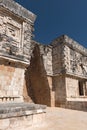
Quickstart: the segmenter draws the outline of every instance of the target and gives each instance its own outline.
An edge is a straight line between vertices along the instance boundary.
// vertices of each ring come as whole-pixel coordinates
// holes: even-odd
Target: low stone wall
[[[87,102],[83,101],[85,102],[77,101],[70,101],[66,102],[66,103],[65,107],[71,109],[84,111],[87,111]]]
[[[56,105],[58,106],[58,107],[72,109],[74,110],[87,111],[87,101],[82,102],[80,101],[65,101],[67,102],[62,102]]]
[[[46,114],[45,110],[46,106],[33,104],[32,102],[32,104],[26,103],[18,103],[10,104],[12,103],[8,104],[9,103],[5,104],[0,104],[0,130],[7,130],[11,129],[11,130],[20,128],[24,127],[28,127],[38,125],[43,124],[45,117],[45,112]]]

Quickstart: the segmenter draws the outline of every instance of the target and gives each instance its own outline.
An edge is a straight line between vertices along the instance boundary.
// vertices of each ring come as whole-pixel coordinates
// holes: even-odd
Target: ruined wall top
[[[36,18],[36,15],[35,15],[31,12],[26,9],[14,1],[12,0],[0,0],[0,8],[3,7],[7,9],[13,13],[19,16],[19,17],[23,17],[22,18],[27,20],[31,22],[31,23],[35,23],[34,22]]]
[[[64,35],[60,36],[59,38],[57,38],[51,43],[53,47],[57,45],[57,44],[61,44],[61,43],[65,44],[71,48],[79,52],[80,53],[81,53],[86,56],[87,56],[87,49],[74,40],[66,35]]]
[[[78,77],[86,78],[87,80],[87,49],[85,48],[81,45],[72,39],[65,35],[62,36],[56,39],[52,42],[53,50],[52,48],[53,68],[53,73],[54,75],[63,74],[76,75]]]

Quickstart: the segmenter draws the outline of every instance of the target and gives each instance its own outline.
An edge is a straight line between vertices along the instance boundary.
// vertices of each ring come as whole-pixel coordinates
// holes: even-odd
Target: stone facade
[[[52,42],[53,50],[52,57],[53,55],[53,79],[55,91],[55,98],[56,106],[66,107],[76,109],[82,110],[81,109],[87,110],[87,75],[87,49],[82,46],[78,43],[72,39],[65,35],[62,36],[56,39]]]
[[[10,101],[14,100],[23,101],[23,91],[25,75],[25,71],[27,66],[29,66],[32,52],[33,45],[31,44],[31,40],[33,35],[32,33],[33,29],[33,25],[36,16],[32,13],[13,1],[14,0],[3,0],[1,1],[0,2],[0,70],[1,74],[0,79],[0,97],[1,101],[5,100],[6,101]]]
[[[82,46],[78,43],[72,39],[65,35],[62,36],[54,40],[51,44],[47,45],[40,44],[33,40],[32,40],[34,28],[34,22],[36,18],[36,15],[26,9],[14,1],[12,0],[0,0],[0,130],[16,129],[20,128],[22,123],[22,127],[23,127],[41,124],[45,118],[45,113],[46,105],[55,107],[55,106],[67,108],[87,111],[87,49]],[[35,105],[37,104],[44,104],[42,105]]]
[[[29,64],[31,52],[32,52],[31,46],[31,39],[33,35],[32,33],[33,29],[33,24],[35,20],[36,16],[32,13],[13,1],[14,0],[2,0],[0,3],[0,52],[2,52],[1,55],[5,55],[6,57],[10,57],[25,62]]]
[[[56,39],[49,45],[45,46],[35,42],[36,41],[33,41],[36,45],[38,47],[34,48],[33,54],[33,58],[32,56],[30,66],[29,72],[30,74],[30,78],[29,80],[31,85],[30,85],[32,89],[31,93],[33,93],[32,96],[33,94],[32,98],[35,103],[45,104],[49,106],[55,106],[71,108],[73,109],[86,110],[87,105],[87,49],[82,46],[78,43],[72,39],[65,35],[62,36]]]
[[[45,45],[35,42],[37,41],[32,40],[34,28],[33,29],[35,19],[36,17],[33,13],[27,10],[12,0],[0,0],[0,103],[15,103],[24,102],[48,105],[49,106],[56,106],[74,109],[85,110],[86,112],[87,108],[87,49],[82,46],[78,43],[72,39],[65,35],[62,36],[58,38],[53,41],[49,45]]]
[[[51,97],[52,81],[52,50],[51,46],[45,46],[36,44],[36,47],[34,48],[33,55],[31,59],[30,67],[29,67],[27,72],[28,84],[30,84],[30,86],[29,86],[32,99],[35,103],[43,104],[47,104],[49,107],[52,101],[51,102]]]
[[[24,68],[14,67],[17,66],[13,63],[10,63],[10,66],[8,61],[6,61],[6,62],[2,60],[0,60],[0,82],[1,80],[0,85],[0,101],[1,103],[6,102],[12,102],[17,101],[15,102],[22,101],[23,101],[23,93],[24,77]]]
[[[45,117],[45,112],[46,106],[34,104],[30,94],[28,91],[28,83],[26,75],[28,73],[26,69],[30,66],[30,62],[35,45],[32,41],[33,34],[31,33],[35,30],[34,29],[33,27],[36,16],[31,12],[27,10],[23,7],[12,0],[0,0],[0,129],[3,130],[9,130],[18,129],[22,127],[31,126],[41,124]],[[25,103],[23,102],[27,101],[30,103]]]

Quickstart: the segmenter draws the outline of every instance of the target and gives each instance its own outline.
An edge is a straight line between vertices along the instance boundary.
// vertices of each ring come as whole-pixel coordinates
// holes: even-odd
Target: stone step
[[[5,104],[0,104],[0,130],[6,130],[8,128],[13,128],[11,129],[17,128],[21,126],[21,127],[32,126],[42,124],[44,122],[46,111],[46,107],[45,105],[41,105],[32,103],[3,103]]]

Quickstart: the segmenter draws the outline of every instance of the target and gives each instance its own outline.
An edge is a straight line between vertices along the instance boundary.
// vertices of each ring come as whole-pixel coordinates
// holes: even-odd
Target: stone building
[[[25,76],[25,71],[27,67],[30,63],[30,60],[32,51],[31,47],[32,49],[31,41],[33,28],[33,24],[35,20],[35,15],[29,11],[28,11],[18,4],[11,0],[2,0],[0,3],[0,100],[2,103],[2,100],[7,101],[11,100],[18,101],[23,101],[23,92]],[[4,100],[3,98],[4,96]]]
[[[49,106],[57,106],[69,108],[73,109],[86,110],[87,110],[87,49],[82,46],[78,43],[70,38],[68,36],[64,35],[58,38],[53,41],[49,45],[45,45],[35,42],[37,41],[32,40],[34,28],[34,22],[36,18],[36,15],[29,11],[17,3],[12,0],[0,0],[0,103],[21,103],[26,102],[30,103],[43,104]]]
[[[34,23],[36,16],[31,12],[27,10],[23,7],[12,0],[0,0],[0,130],[11,130],[16,129],[16,130],[27,126],[28,127],[34,125],[38,125],[42,123],[44,119],[45,115],[45,110],[46,106],[37,104],[31,103],[31,97],[27,96],[29,97],[28,99],[30,103],[24,102],[25,98],[26,100],[25,93],[25,88],[28,88],[27,85],[26,73],[27,69],[30,64],[31,57],[34,45],[31,43],[33,34],[32,33],[34,29],[33,28]]]
[[[87,110],[87,49],[82,46],[75,41],[68,37],[69,36],[64,35],[57,39],[52,42],[53,50],[52,54],[53,62],[53,85],[55,92],[55,106],[67,107],[69,108],[83,110]]]
[[[62,36],[56,39],[50,44],[46,46],[44,45],[40,45],[36,47],[33,52],[33,56],[31,59],[30,67],[28,71],[30,73],[30,77],[29,79],[32,96],[31,96],[34,102],[37,103],[41,104],[45,104],[49,106],[55,106],[73,109],[82,110],[87,111],[87,49],[82,46],[78,43],[72,39],[65,35]]]

